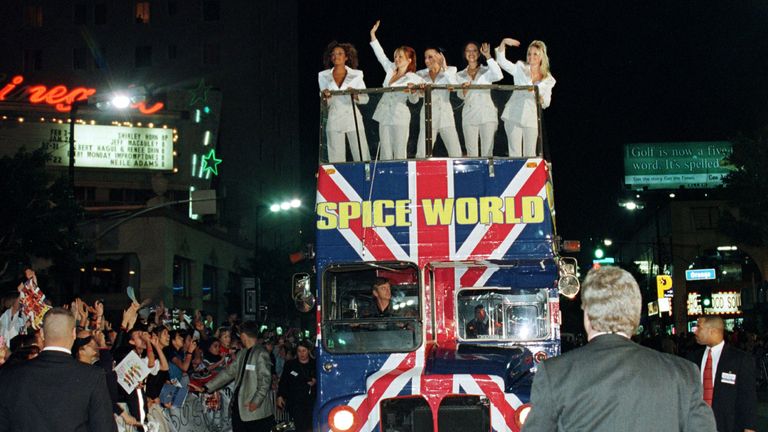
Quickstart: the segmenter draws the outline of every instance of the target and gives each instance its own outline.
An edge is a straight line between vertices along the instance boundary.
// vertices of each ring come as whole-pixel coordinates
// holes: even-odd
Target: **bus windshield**
[[[508,288],[474,288],[462,289],[457,295],[457,323],[459,327],[459,334],[463,340],[498,340],[521,341],[541,340],[549,337],[550,331],[547,289],[529,289],[512,291]]]
[[[412,351],[418,347],[421,342],[421,305],[419,289],[418,272],[415,265],[408,263],[360,263],[348,265],[337,265],[328,268],[323,276],[322,299],[322,338],[326,347],[330,352],[343,353],[394,352]]]

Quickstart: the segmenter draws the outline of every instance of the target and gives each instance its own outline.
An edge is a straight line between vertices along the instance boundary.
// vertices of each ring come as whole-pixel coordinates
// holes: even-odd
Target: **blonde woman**
[[[438,135],[442,138],[448,153],[449,157],[461,157],[461,148],[456,128],[453,110],[450,101],[449,90],[433,90],[431,94],[432,106],[432,134],[433,144]],[[452,66],[448,66],[444,55],[439,48],[427,48],[424,53],[426,69],[418,70],[417,74],[423,79],[426,84],[443,85],[458,85],[457,68]],[[426,151],[425,110],[422,105],[420,117],[421,126],[417,144],[417,158],[425,158]]]
[[[496,49],[496,60],[501,68],[513,76],[515,85],[522,86],[534,85],[538,87],[540,97],[539,102],[544,110],[550,105],[553,88],[556,82],[549,70],[549,62],[546,45],[541,41],[535,40],[528,46],[526,62],[518,61],[514,63],[506,59],[505,52],[506,46],[520,47],[520,42],[511,38],[504,38]],[[536,157],[536,145],[538,137],[538,123],[536,105],[533,91],[515,91],[507,103],[501,116],[505,123],[505,128],[508,140],[509,152],[509,157]]]

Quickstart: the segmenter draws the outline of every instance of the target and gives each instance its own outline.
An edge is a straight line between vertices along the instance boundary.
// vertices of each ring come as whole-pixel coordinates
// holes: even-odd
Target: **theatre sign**
[[[82,168],[136,169],[143,170],[173,170],[173,129],[162,128],[129,127],[75,124],[75,167]],[[69,162],[69,125],[56,123],[1,121],[0,126],[0,149],[3,154],[12,154],[18,147],[18,143],[25,143],[28,149],[35,147],[41,147],[50,153],[49,166],[67,166]]]

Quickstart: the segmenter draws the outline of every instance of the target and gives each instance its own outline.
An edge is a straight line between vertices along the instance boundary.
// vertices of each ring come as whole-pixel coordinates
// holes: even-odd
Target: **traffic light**
[[[700,287],[700,300],[702,308],[702,312],[706,313],[706,309],[711,308],[713,304],[712,299],[712,287]]]
[[[597,259],[601,259],[604,257],[604,253],[603,249],[598,247],[598,248],[595,249],[594,253],[594,257]]]

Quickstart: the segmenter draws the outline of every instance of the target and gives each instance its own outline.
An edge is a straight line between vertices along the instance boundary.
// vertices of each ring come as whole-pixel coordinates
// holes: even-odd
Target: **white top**
[[[513,63],[506,59],[504,52],[496,49],[496,60],[501,68],[511,74],[514,78],[515,85],[522,86],[529,86],[535,84],[538,88],[541,101],[542,109],[547,108],[551,102],[552,90],[557,82],[551,74],[539,82],[533,83],[531,79],[530,66],[521,60]],[[504,121],[511,121],[524,127],[538,127],[536,111],[536,103],[533,91],[515,91],[510,98],[505,107],[501,117]]]
[[[42,349],[42,351],[53,351],[65,353],[71,355],[71,349],[63,348],[65,347],[51,346],[47,346]]]
[[[389,93],[384,93],[373,115],[373,119],[384,125],[408,125],[410,122],[410,111],[406,104],[406,100],[410,99],[414,104],[418,99],[417,95],[411,96],[403,92],[393,92]],[[415,73],[408,72],[394,82],[390,82],[397,69],[395,63],[389,60],[377,39],[369,43],[373,49],[376,56],[386,73],[386,75],[383,83],[383,87],[406,87],[410,84],[417,85],[425,81]]]
[[[468,90],[466,96],[462,90],[458,90],[458,96],[465,101],[462,111],[462,124],[471,124],[498,123],[498,112],[491,98],[491,94],[490,90]],[[480,66],[477,71],[474,80],[470,76],[467,67],[456,75],[460,84],[466,83],[473,84],[491,84],[500,80],[503,78],[503,73],[497,62],[489,58],[487,66]]]
[[[710,349],[712,353],[712,380],[713,388],[716,380],[717,370],[719,361],[724,345],[724,341],[721,341],[720,343],[712,347],[707,347],[704,352],[703,356],[700,363],[700,380],[703,384],[704,375],[704,371],[706,364],[706,360]]]
[[[10,340],[20,333],[21,329],[25,327],[26,320],[23,314],[20,313],[20,309],[13,314],[12,308],[8,308],[0,317],[0,336],[4,337],[6,346],[10,348]]]
[[[337,95],[330,98],[328,102],[328,118],[326,127],[328,131],[343,132],[355,132],[355,121],[353,117],[353,107],[350,95]],[[345,78],[341,85],[337,85],[333,77],[333,69],[328,69],[318,73],[319,91],[328,90],[332,90],[365,89],[364,75],[362,71],[345,66],[347,73]],[[369,99],[369,95],[360,93],[358,96],[356,104],[366,104]],[[358,127],[363,130],[362,118],[358,109],[354,106],[354,111],[358,118]]]
[[[450,102],[450,93],[446,90],[432,90],[431,96],[432,102],[432,131],[446,127],[455,127],[455,122],[453,113],[453,109]],[[438,73],[434,80],[430,76],[429,69],[423,69],[416,72],[417,75],[423,79],[425,83],[440,85],[459,84],[457,76],[457,67],[450,66]],[[422,125],[424,117],[424,108],[422,105],[421,113]]]

